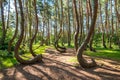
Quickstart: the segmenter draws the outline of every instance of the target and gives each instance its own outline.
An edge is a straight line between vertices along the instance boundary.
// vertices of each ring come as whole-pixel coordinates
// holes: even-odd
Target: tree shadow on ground
[[[43,58],[44,63],[37,63],[29,65],[18,65],[13,68],[5,69],[1,71],[0,72],[1,74],[2,72],[4,76],[3,76],[0,80],[112,80],[110,79],[115,80],[120,80],[120,70],[117,70],[112,68],[108,65],[98,66],[94,68],[88,69],[84,69],[80,67],[80,66],[76,68],[77,67],[73,66],[73,64],[64,62],[61,60],[59,60],[59,57],[63,56],[62,55],[58,56],[56,57],[58,58],[50,57],[48,56]]]
[[[88,78],[89,75],[89,79],[94,79],[93,76],[90,76],[90,74],[93,75],[96,75],[94,77],[96,77],[100,79],[110,79],[108,80],[112,79],[115,80],[119,80],[120,78],[120,70],[117,70],[109,67],[111,66],[107,65],[109,66],[106,65],[102,66],[98,66],[95,68],[88,69],[84,69],[84,70],[80,68],[79,69],[77,68],[78,69],[73,68],[75,69],[72,68],[71,69],[70,66],[73,67],[73,65],[66,64],[62,62],[55,60],[50,60],[49,58],[49,61],[54,62],[58,65],[62,65],[64,70],[65,68],[65,66],[70,68],[70,70],[73,72],[75,71],[76,73],[74,74],[82,74]],[[87,76],[86,74],[87,72]]]

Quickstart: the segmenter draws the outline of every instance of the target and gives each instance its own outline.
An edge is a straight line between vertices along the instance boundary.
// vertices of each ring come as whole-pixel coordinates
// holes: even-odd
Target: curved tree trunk
[[[22,59],[19,55],[19,51],[18,53],[20,46],[20,45],[22,41],[24,34],[24,17],[22,5],[22,1],[20,0],[18,0],[20,8],[21,22],[21,31],[20,36],[15,46],[15,51],[14,49],[15,54],[15,58],[18,59],[16,60],[22,64],[30,64],[34,63],[38,61],[41,61],[42,56],[40,55],[39,55],[34,58],[30,60],[26,60]]]
[[[34,57],[37,56],[33,51],[32,46],[37,34],[38,30],[38,19],[36,6],[36,0],[34,0],[34,5],[35,15],[36,25],[35,29],[35,33],[31,40],[30,41],[30,51],[31,53]]]
[[[91,58],[92,62],[90,62],[86,61],[83,57],[83,52],[89,42],[92,35],[94,31],[96,21],[97,15],[98,4],[98,0],[93,0],[94,2],[94,12],[93,10],[94,14],[91,22],[91,26],[90,26],[88,34],[85,39],[81,46],[79,48],[77,52],[77,59],[80,65],[85,68],[90,68],[96,66],[96,62],[92,59]],[[76,0],[74,0],[74,1],[75,1]]]
[[[55,47],[57,51],[62,52],[66,52],[66,48],[65,47],[61,47],[58,43],[62,35],[62,31],[63,21],[62,22],[63,16],[63,4],[62,0],[61,1],[61,12],[62,10],[61,14],[61,18],[60,16],[60,12],[58,12],[58,13],[60,24],[60,30],[58,34],[57,38],[54,44]],[[58,7],[58,11],[59,11],[59,5]],[[57,3],[58,5],[58,0]]]
[[[96,51],[93,47],[93,40],[95,32],[94,31],[89,42],[89,46],[90,50],[96,52]],[[88,11],[89,16],[88,17],[90,16],[91,21],[90,19],[91,22],[92,20],[92,15],[93,17],[92,12],[91,1],[89,0],[88,1],[87,3],[88,5],[89,10],[88,8],[89,13]],[[89,23],[88,22],[88,24],[89,24]]]
[[[17,5],[16,0],[14,0],[15,4],[14,2],[15,6],[16,18],[16,27],[15,32],[11,40],[9,41],[8,46],[8,52],[11,53],[11,46],[13,42],[17,35],[18,31],[18,16]]]

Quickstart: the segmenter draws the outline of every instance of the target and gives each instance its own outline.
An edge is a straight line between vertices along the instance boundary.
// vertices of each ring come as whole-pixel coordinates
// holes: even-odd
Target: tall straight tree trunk
[[[32,37],[32,28],[31,30],[32,22],[32,17],[31,6],[31,2],[32,4],[31,0],[29,0],[28,2],[29,6],[28,4],[29,9],[28,7],[29,12],[28,16],[29,20],[29,39],[33,38]]]
[[[56,0],[54,1],[55,5],[55,24],[54,28],[55,28],[54,38],[54,42],[55,42],[57,38],[57,33],[58,35],[57,30],[58,27],[57,26],[58,23],[57,22],[57,16],[58,18],[57,13],[57,8],[58,4],[57,6],[58,1],[57,3],[58,0]]]
[[[50,22],[48,18],[48,37],[47,35],[48,39],[48,45],[50,45]]]
[[[79,20],[80,28],[80,36],[79,34],[80,38],[79,41],[79,45],[81,45],[83,36],[83,11],[82,0],[79,0],[79,14],[80,22]]]
[[[68,14],[68,46],[71,46],[71,28],[70,25],[71,27],[70,22],[70,15],[69,4],[69,0],[67,0],[67,8],[68,12],[67,10]]]
[[[80,1],[81,5],[81,36],[80,34],[81,40],[81,41],[80,45],[84,39],[84,26],[83,28],[84,22],[84,17],[83,13],[84,15],[83,8],[83,1],[82,0]]]
[[[86,26],[87,24],[86,29],[87,30],[86,33],[88,33],[89,29],[90,24],[89,26],[90,20],[90,11],[89,4],[88,0],[86,2]]]
[[[117,42],[120,49],[120,41],[119,34],[119,30],[120,18],[120,13],[118,11],[118,5],[119,7],[117,0],[114,0],[115,4],[114,6],[115,8],[117,18],[116,21],[116,33],[118,38]]]
[[[44,12],[43,10],[43,15],[42,22],[43,20],[43,24],[42,28],[43,26],[42,36],[40,37],[42,37],[41,41],[41,45],[42,47],[45,42],[44,38],[45,30],[45,9],[46,3],[45,5],[46,0],[43,0],[44,4],[43,6]]]
[[[119,4],[117,3],[117,0],[114,0],[115,3],[115,11],[116,11],[116,15],[118,20],[118,23],[120,23],[120,13],[118,12],[118,8],[117,7],[120,6],[120,1]],[[119,5],[117,6],[117,5]]]
[[[109,28],[108,19],[108,0],[106,0],[105,3],[105,25],[106,33],[108,40],[109,40],[109,33],[108,30],[109,32],[108,26]],[[109,42],[109,41],[108,41],[108,42]]]
[[[76,29],[74,36],[74,41],[75,49],[77,52],[78,48],[78,38],[80,26],[79,21],[78,13],[76,4],[76,0],[73,0],[73,5],[75,14],[76,24],[77,24]]]
[[[93,0],[94,3],[93,8],[93,14],[94,12],[93,16],[89,30],[89,31],[84,41],[80,47],[79,48],[77,52],[77,59],[80,65],[85,68],[90,68],[96,66],[96,62],[92,59],[92,62],[90,63],[86,61],[83,57],[83,52],[89,42],[92,35],[94,31],[95,27],[96,20],[97,16],[98,4],[98,0]],[[75,8],[76,8],[76,7],[75,6]]]
[[[114,33],[113,26],[113,17],[112,10],[113,12],[112,7],[112,0],[110,0],[110,5],[111,3],[110,7],[110,11],[111,19],[110,24],[111,24],[110,28],[110,32],[109,41],[109,48],[112,48],[112,37]],[[110,17],[110,16],[109,15],[109,17]]]
[[[99,1],[100,11],[100,17],[102,28],[102,44],[104,48],[108,48],[106,47],[105,36],[105,32],[103,24],[102,13],[101,7],[101,3]]]
[[[7,30],[9,27],[9,22],[10,18],[9,20],[10,16],[10,0],[9,0],[8,5],[8,16],[6,28],[6,32],[7,34]]]
[[[72,5],[72,16],[73,20],[72,24],[73,28],[73,33],[75,33],[76,29],[76,25],[75,16],[74,5]],[[72,2],[73,4],[73,1]]]
[[[4,45],[6,36],[6,30],[5,26],[4,13],[4,2],[1,1],[0,8],[1,6],[1,11],[2,23],[2,35],[0,40],[0,44],[1,46]]]

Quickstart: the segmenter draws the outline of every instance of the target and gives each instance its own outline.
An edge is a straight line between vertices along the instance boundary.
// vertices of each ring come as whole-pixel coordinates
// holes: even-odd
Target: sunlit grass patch
[[[17,60],[14,58],[0,58],[1,62],[0,60],[1,64],[0,62],[0,69],[11,67],[16,64],[18,64]]]
[[[31,53],[24,53],[26,54],[22,54],[21,57],[22,58],[26,60],[28,60],[32,58],[33,56],[32,57]]]
[[[5,61],[2,61],[2,65],[5,67],[10,67],[14,65],[14,64],[18,64],[17,63],[16,59],[7,58]]]
[[[68,61],[72,63],[76,63],[77,61],[77,57],[71,57]]]
[[[54,46],[48,46],[44,45],[44,46],[35,45],[34,44],[33,49],[36,54],[44,54],[45,50],[45,49],[53,47]]]
[[[101,57],[103,59],[108,59],[118,61],[120,61],[120,49],[107,49],[103,48],[99,47],[101,48],[96,48],[96,52],[93,52],[88,49],[85,51],[84,50],[84,54],[88,56],[95,57],[96,59],[100,59],[101,61]],[[76,64],[77,60],[77,57],[73,57],[69,59],[69,62],[73,63],[74,61]]]
[[[41,46],[37,44],[35,45],[33,45],[33,52],[36,54],[44,54],[45,53],[45,49],[53,47],[54,46],[47,46],[43,45],[45,46]],[[28,52],[20,56],[24,59],[27,60],[33,58],[33,57],[30,52]]]
[[[5,49],[5,51],[0,50],[0,52],[1,56],[0,55],[0,69],[11,67],[15,65],[15,64],[19,64],[18,63],[14,56],[12,57],[8,57],[6,56],[8,53]],[[33,45],[33,50],[35,53],[36,54],[44,54],[46,48],[50,48],[54,46],[47,46],[43,45],[45,46],[40,46],[37,44],[38,45]],[[33,58],[33,57],[30,52],[25,52],[21,54],[20,53],[20,57],[26,60],[28,60],[32,58]],[[5,57],[1,57],[2,56],[3,56]]]
[[[120,54],[120,50],[116,49],[110,49],[100,48],[96,48],[96,52],[93,52],[89,50],[85,51],[85,54],[89,56],[98,57],[110,59],[115,60],[119,60],[120,62],[120,56],[119,58]]]

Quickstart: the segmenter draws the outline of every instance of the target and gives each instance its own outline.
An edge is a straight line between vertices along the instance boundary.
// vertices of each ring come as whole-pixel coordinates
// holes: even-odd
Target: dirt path
[[[117,62],[109,60],[100,60],[98,59],[96,60],[100,65],[95,68],[88,69],[84,69],[80,67],[75,67],[75,64],[77,64],[77,63],[73,63],[69,61],[74,55],[72,51],[70,50],[68,50],[68,53],[57,54],[58,52],[55,51],[56,54],[55,54],[51,54],[55,52],[46,53],[46,55],[44,57],[44,63],[38,63],[31,65],[26,65],[28,66],[23,65],[19,65],[15,67],[3,70],[0,71],[0,80],[120,80],[120,64]]]

